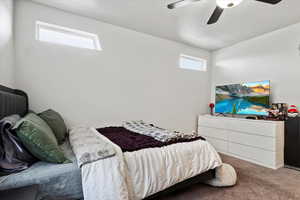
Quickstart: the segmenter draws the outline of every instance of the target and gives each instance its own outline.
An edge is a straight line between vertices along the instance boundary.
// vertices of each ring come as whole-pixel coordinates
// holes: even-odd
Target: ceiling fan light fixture
[[[239,5],[241,3],[242,3],[243,0],[216,0],[217,4],[220,8],[224,8],[224,9],[228,8],[232,8]]]

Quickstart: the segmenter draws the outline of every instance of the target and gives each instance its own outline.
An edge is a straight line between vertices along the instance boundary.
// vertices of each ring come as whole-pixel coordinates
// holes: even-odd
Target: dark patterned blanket
[[[143,149],[150,148],[161,147],[177,143],[181,143],[195,141],[201,139],[201,140],[205,140],[205,139],[199,136],[200,137],[192,138],[193,139],[179,138],[179,139],[167,142],[162,142],[157,140],[152,137],[133,132],[128,130],[123,127],[108,127],[104,128],[101,128],[97,129],[98,132],[106,137],[121,148],[123,152],[130,152],[137,151]]]

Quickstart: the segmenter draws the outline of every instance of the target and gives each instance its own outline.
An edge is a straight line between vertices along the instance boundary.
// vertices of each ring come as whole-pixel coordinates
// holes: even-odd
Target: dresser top
[[[224,120],[231,120],[238,121],[236,120],[241,121],[248,122],[261,123],[278,124],[282,124],[285,122],[283,121],[279,121],[263,120],[257,120],[249,119],[234,117],[230,117],[218,116],[214,116],[207,114],[205,115],[199,115],[199,118],[203,118],[202,117],[206,118]]]

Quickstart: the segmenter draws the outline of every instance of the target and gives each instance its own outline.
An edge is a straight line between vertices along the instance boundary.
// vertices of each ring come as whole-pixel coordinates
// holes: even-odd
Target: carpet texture
[[[295,170],[284,168],[277,170],[268,169],[251,163],[227,156],[222,155],[223,162],[231,164],[236,170],[238,174],[238,181],[236,186],[227,188],[215,188],[202,184],[198,184],[186,189],[178,191],[167,196],[158,199],[161,200],[300,200],[300,172]]]

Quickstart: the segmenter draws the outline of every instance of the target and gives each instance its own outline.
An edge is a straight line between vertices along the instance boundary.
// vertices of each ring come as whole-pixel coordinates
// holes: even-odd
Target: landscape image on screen
[[[268,115],[267,109],[269,108],[270,88],[270,81],[262,81],[258,82],[246,83],[240,84],[236,84],[220,86],[216,86],[216,105],[215,112],[218,113],[230,114],[253,115]]]

